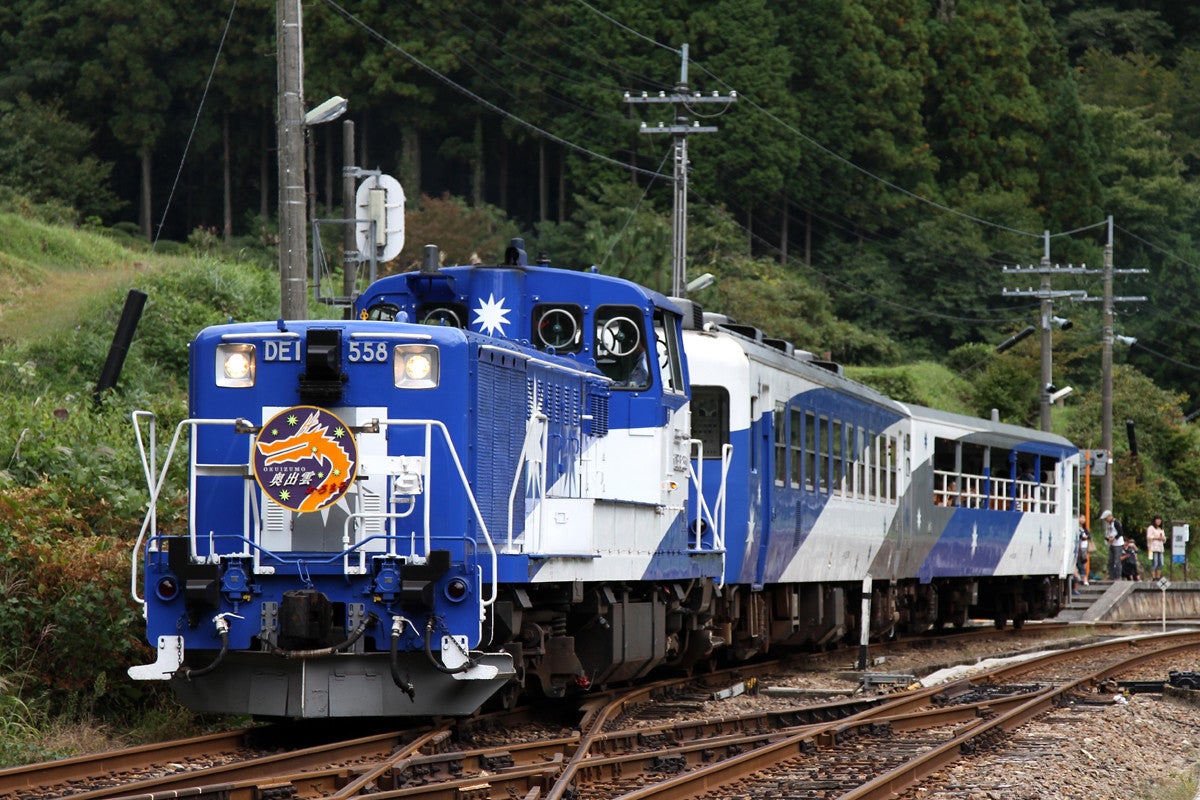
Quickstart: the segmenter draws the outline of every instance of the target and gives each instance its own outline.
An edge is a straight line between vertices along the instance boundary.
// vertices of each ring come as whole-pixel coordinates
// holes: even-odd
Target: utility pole
[[[1113,290],[1114,274],[1148,274],[1147,269],[1114,269],[1114,251],[1113,218],[1110,214],[1107,220],[1107,240],[1104,250],[1103,279],[1103,309],[1102,350],[1102,447],[1109,460],[1109,468],[1105,470],[1101,484],[1101,505],[1103,509],[1112,509],[1113,495],[1112,442],[1113,408],[1113,345],[1115,336],[1114,325],[1114,304],[1120,302],[1145,302],[1146,296],[1114,297]],[[1083,298],[1091,302],[1097,298]]]
[[[704,97],[698,92],[688,92],[688,46],[685,42],[681,49],[681,63],[680,80],[670,95],[663,91],[652,97],[644,90],[639,98],[626,92],[624,98],[627,103],[656,104],[670,103],[674,108],[675,118],[670,126],[659,123],[657,127],[648,127],[643,121],[640,133],[670,133],[674,139],[674,192],[672,226],[672,296],[685,298],[687,290],[686,269],[687,222],[687,135],[694,133],[709,133],[718,131],[717,127],[701,126],[697,122],[687,125],[691,105],[703,103],[716,103],[727,104],[736,102],[736,91],[723,98],[716,92]]]
[[[305,319],[307,315],[306,282],[307,238],[306,227],[306,192],[304,138],[305,134],[305,115],[303,97],[303,66],[302,13],[300,0],[277,0],[277,61],[278,105],[277,129],[279,200],[280,306],[282,319]]]
[[[348,221],[356,218],[356,171],[351,168],[355,165],[354,122],[346,119],[343,123],[343,217]],[[343,226],[342,260],[343,272],[343,292],[347,300],[345,317],[350,319],[355,292],[358,260],[356,226],[347,222]]]
[[[1032,296],[1040,299],[1041,362],[1040,399],[1040,429],[1047,432],[1051,431],[1051,396],[1054,391],[1052,375],[1052,327],[1057,326],[1064,329],[1070,327],[1070,321],[1053,316],[1053,299],[1060,297],[1080,298],[1086,296],[1086,292],[1079,290],[1056,291],[1052,289],[1052,276],[1086,273],[1086,267],[1077,268],[1072,265],[1065,267],[1050,264],[1050,233],[1047,229],[1044,233],[1044,244],[1043,255],[1037,267],[1006,267],[1002,270],[1007,274],[1028,275],[1039,275],[1039,289],[1003,290],[1003,296]]]

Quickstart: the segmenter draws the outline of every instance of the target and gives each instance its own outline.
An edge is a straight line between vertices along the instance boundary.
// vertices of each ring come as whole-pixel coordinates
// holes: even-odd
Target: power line
[[[174,194],[178,186],[187,155],[195,135],[212,81],[237,6],[237,0],[233,0],[214,57],[201,97],[198,103],[192,126],[186,143],[160,219],[159,225],[151,245],[151,250],[155,249],[173,200]]]
[[[1041,239],[1043,234],[1019,229],[967,213],[918,194],[880,176],[846,158],[778,117],[744,94],[739,96],[752,107],[783,128],[828,156],[891,189],[919,202],[953,215],[987,226],[1019,235]],[[598,11],[583,0],[575,1],[622,29],[659,47],[674,51],[674,49],[649,37]],[[696,67],[728,89],[733,88],[701,64],[696,63]],[[1074,232],[1101,226],[1108,222],[1104,220],[1078,229]],[[1071,232],[1064,232],[1056,235],[1066,235]]]
[[[427,64],[363,21],[333,0],[323,0],[336,12],[388,47],[398,52],[418,67],[453,89],[477,103],[515,123],[569,149],[602,161],[636,173],[658,178],[667,176],[613,158],[596,152],[554,134],[517,116],[511,112],[483,98]]]

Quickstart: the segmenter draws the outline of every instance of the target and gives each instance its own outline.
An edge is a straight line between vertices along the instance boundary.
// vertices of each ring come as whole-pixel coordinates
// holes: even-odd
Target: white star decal
[[[973,558],[976,553],[978,541],[978,527],[976,523],[972,528],[971,545],[970,551]]]
[[[480,330],[489,335],[496,335],[498,330],[500,336],[505,336],[503,326],[510,323],[508,316],[511,310],[504,308],[504,297],[497,301],[494,297],[494,293],[490,293],[487,301],[480,301],[480,305],[475,311],[476,316],[473,324],[480,324]]]

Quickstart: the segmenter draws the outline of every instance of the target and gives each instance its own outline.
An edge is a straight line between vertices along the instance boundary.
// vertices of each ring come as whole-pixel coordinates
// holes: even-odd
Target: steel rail
[[[130,782],[113,787],[101,788],[69,795],[70,800],[109,800],[120,797],[140,797],[195,796],[198,789],[211,790],[213,786],[235,787],[244,781],[260,783],[265,780],[273,780],[284,773],[298,773],[308,770],[320,772],[332,762],[356,758],[379,759],[390,757],[396,747],[413,753],[422,747],[435,746],[448,738],[449,722],[438,728],[427,732],[410,741],[411,731],[396,731],[311,747],[213,767],[196,772],[185,772]],[[212,781],[198,788],[197,780]],[[336,771],[345,772],[347,768],[343,767]]]
[[[798,733],[736,757],[621,795],[618,800],[676,799],[683,800],[725,788],[730,784],[793,756],[803,755],[815,744],[819,747],[829,747],[853,736],[862,729],[885,724],[882,720],[913,712],[931,701],[935,695],[979,682],[1000,679],[1030,671],[1038,665],[1033,658],[1021,662],[994,667],[974,676],[971,680],[963,679],[911,691],[896,699],[854,715],[840,722],[818,727],[815,731]],[[1184,631],[1131,639],[1112,640],[1065,651],[1056,651],[1044,658],[1057,659],[1082,653],[1096,654],[1114,650],[1135,648],[1146,644],[1177,639],[1167,646],[1138,654],[1070,685],[1104,678],[1142,662],[1161,657],[1166,653],[1200,646],[1200,632]],[[1023,708],[1036,706],[1038,699],[1032,699],[1005,713],[1004,718],[1017,719]],[[993,719],[984,725],[973,725],[972,730],[982,733],[997,730]],[[885,792],[871,797],[896,796]]]
[[[9,768],[0,770],[0,795],[5,795],[18,790],[82,780],[107,772],[117,772],[143,766],[153,761],[172,760],[189,757],[201,753],[210,755],[215,752],[232,752],[244,747],[246,738],[258,729],[243,728],[161,743],[137,746],[108,752],[79,756]]]
[[[1065,695],[1110,676],[1173,653],[1194,648],[1195,643],[1177,643],[1162,648],[1134,655],[1093,671],[1088,674],[1059,686],[1050,687],[1024,702],[955,736],[947,742],[877,777],[855,789],[840,796],[839,800],[886,800],[913,786],[925,778],[973,752],[983,743],[1006,736],[1039,715],[1055,707]]]

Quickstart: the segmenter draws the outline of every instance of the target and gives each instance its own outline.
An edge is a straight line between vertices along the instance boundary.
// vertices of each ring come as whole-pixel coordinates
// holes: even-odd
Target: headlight
[[[434,388],[438,386],[440,376],[438,348],[428,345],[399,345],[395,347],[393,361],[394,383],[397,388]]]
[[[251,387],[255,384],[256,364],[255,346],[251,344],[220,344],[216,349],[215,380],[217,386],[234,388]]]

